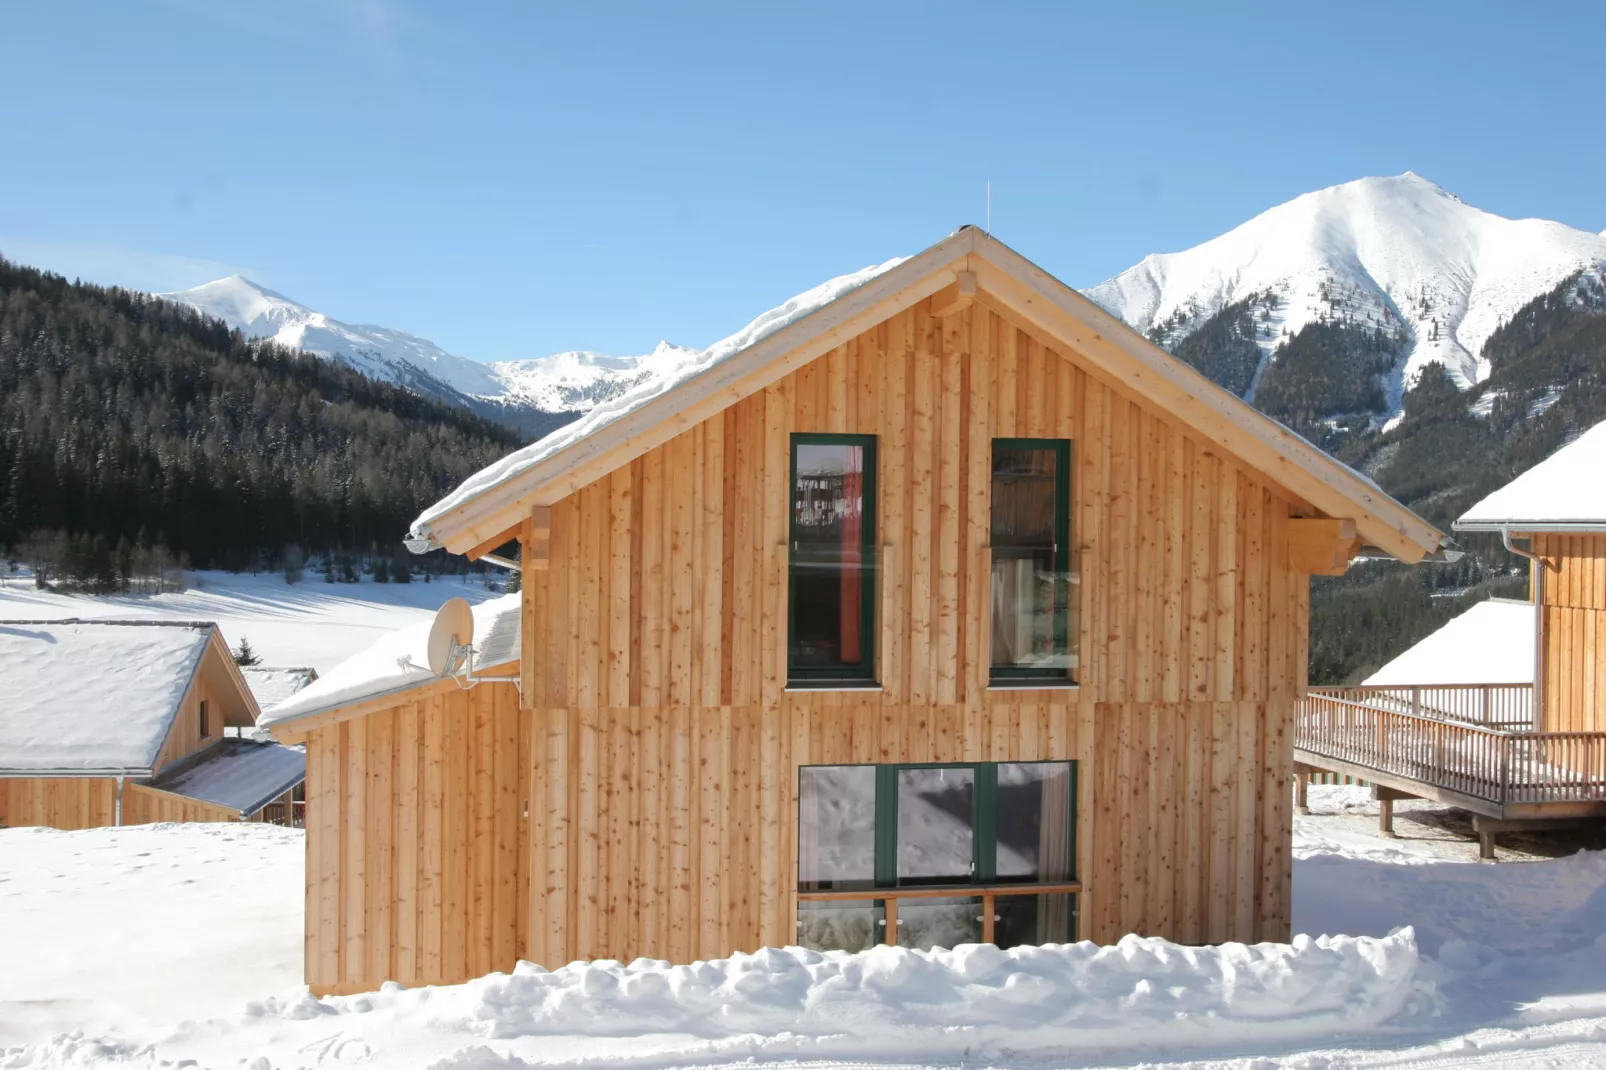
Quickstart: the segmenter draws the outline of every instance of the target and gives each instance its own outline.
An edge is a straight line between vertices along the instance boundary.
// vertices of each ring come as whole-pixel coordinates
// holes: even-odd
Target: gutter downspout
[[[119,775],[116,779],[116,792],[114,808],[114,827],[121,827],[123,823],[123,802],[125,778]]]
[[[1544,604],[1546,563],[1542,557],[1531,550],[1523,550],[1514,545],[1510,526],[1501,526],[1500,531],[1504,548],[1509,552],[1526,559],[1531,563],[1532,587],[1532,598],[1535,610],[1533,717],[1533,730],[1542,732],[1544,703]]]

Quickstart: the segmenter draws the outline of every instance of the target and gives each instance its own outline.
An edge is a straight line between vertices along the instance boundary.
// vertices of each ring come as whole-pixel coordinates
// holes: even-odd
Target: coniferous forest
[[[197,568],[297,567],[309,555],[390,559],[413,516],[472,472],[523,443],[520,434],[463,410],[382,384],[338,364],[268,343],[249,341],[213,319],[139,293],[87,285],[0,260],[0,548],[101,589],[123,589],[145,564],[181,561]]]

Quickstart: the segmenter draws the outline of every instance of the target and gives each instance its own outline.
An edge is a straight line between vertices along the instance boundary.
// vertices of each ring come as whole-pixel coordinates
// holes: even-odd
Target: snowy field
[[[59,619],[67,617],[216,621],[232,649],[246,637],[266,667],[312,667],[322,674],[373,643],[382,634],[431,617],[445,600],[458,595],[474,603],[501,593],[457,577],[430,583],[376,584],[366,580],[357,584],[327,584],[312,570],[296,585],[287,584],[278,572],[255,575],[204,571],[190,574],[196,581],[189,591],[156,595],[81,595],[36,590],[30,577],[9,578],[0,584],[0,619]]]
[[[528,967],[459,986],[315,1001],[301,989],[300,833],[262,826],[162,826],[66,833],[35,829],[0,830],[0,1068],[184,1066],[272,1069],[353,1066],[516,1070],[527,1066],[664,1069],[701,1066],[1040,1068],[1113,1066],[1325,1069],[1418,1066],[1606,1066],[1606,854],[1481,865],[1450,823],[1425,812],[1397,817],[1401,840],[1378,839],[1361,788],[1313,788],[1314,815],[1296,821],[1296,929],[1348,936],[1251,947],[1189,948],[1133,937],[1110,949],[1085,945],[1001,952],[980,946],[927,954],[881,949],[857,956],[774,951],[694,966],[579,964],[549,973]]]

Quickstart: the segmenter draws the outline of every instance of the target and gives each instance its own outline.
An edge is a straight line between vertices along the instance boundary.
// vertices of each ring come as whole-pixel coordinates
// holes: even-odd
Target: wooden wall
[[[113,825],[115,817],[116,780],[112,778],[0,778],[0,824],[12,826],[45,826],[68,830],[83,829]]]
[[[87,778],[0,778],[0,824],[15,826],[41,825],[67,830],[113,826],[116,822],[116,778],[91,777]],[[212,822],[240,820],[233,810],[125,781],[121,820],[123,825],[165,822]]]
[[[308,980],[317,991],[357,991],[385,981],[459,980],[527,957],[550,967],[581,957],[707,958],[795,939],[796,768],[805,763],[1062,759],[1079,761],[1080,935],[1107,942],[1131,931],[1196,942],[1287,938],[1290,924],[1292,711],[1305,682],[1308,578],[1288,567],[1286,522],[1296,504],[982,305],[939,320],[917,306],[552,506],[549,568],[526,556],[522,710],[505,687],[431,698],[312,731],[309,741]],[[795,430],[879,435],[878,692],[786,690],[788,438]],[[988,689],[986,621],[991,440],[1000,436],[1072,439],[1080,687],[1045,690]]]
[[[1542,652],[1544,727],[1550,731],[1598,731],[1606,729],[1606,535],[1573,535],[1543,534],[1533,537],[1534,550],[1545,558],[1550,567],[1545,579],[1542,604],[1544,648]]]
[[[227,822],[240,820],[239,813],[231,809],[140,785],[130,784],[124,786],[123,825],[169,822]]]
[[[217,694],[217,689],[209,680],[206,671],[198,671],[163,744],[154,767],[157,773],[203,748],[219,741],[223,735],[224,707]],[[209,702],[209,734],[202,736],[200,729],[199,705],[203,699]]]
[[[980,702],[987,688],[986,615],[991,441],[1000,437],[1065,437],[1073,440],[1073,539],[1080,550],[1082,694],[1110,702],[1261,701],[1290,696],[1305,679],[1292,656],[1292,634],[1304,632],[1305,577],[1286,567],[1287,500],[1119,391],[1107,387],[997,314],[980,306],[937,320],[916,306],[558,503],[551,508],[551,568],[536,579],[528,611],[532,653],[525,677],[532,706],[773,706],[785,691],[789,438],[792,432],[847,432],[879,435],[879,678],[886,703],[916,705]]]
[[[525,944],[527,870],[528,716],[519,713],[516,689],[507,682],[436,692],[375,713],[314,730],[308,737],[306,957],[307,982],[319,991],[369,991],[387,979],[412,984],[455,982],[515,965]]]

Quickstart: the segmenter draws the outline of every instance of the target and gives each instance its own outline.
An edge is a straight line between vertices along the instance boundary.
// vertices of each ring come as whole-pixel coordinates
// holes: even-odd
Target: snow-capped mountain
[[[488,366],[497,378],[507,399],[545,411],[586,411],[679,363],[693,352],[661,341],[650,355],[629,357],[616,357],[588,351],[570,351],[532,359],[494,363]]]
[[[421,376],[468,396],[488,398],[502,394],[500,382],[486,365],[450,354],[428,340],[386,327],[346,324],[311,309],[236,274],[186,290],[155,295],[166,300],[182,303],[221,320],[252,338],[270,339],[284,345],[334,358],[379,379],[417,389]]]
[[[1312,322],[1335,321],[1405,333],[1406,354],[1387,389],[1390,407],[1398,411],[1402,389],[1428,361],[1441,361],[1461,387],[1473,385],[1488,375],[1488,364],[1479,357],[1484,342],[1504,319],[1581,268],[1606,262],[1606,237],[1540,219],[1511,220],[1480,210],[1412,172],[1395,177],[1370,177],[1306,194],[1267,211],[1219,237],[1182,252],[1151,255],[1128,270],[1087,290],[1088,296],[1141,331],[1171,347],[1228,304],[1272,293],[1259,335],[1263,369],[1280,344]]]
[[[485,364],[447,352],[429,340],[386,327],[343,323],[236,274],[183,291],[155,295],[219,318],[248,337],[266,339],[338,360],[372,376],[433,397],[464,404],[483,414],[535,431],[549,430],[554,422],[533,416],[583,413],[670,366],[678,365],[688,351],[662,341],[650,355],[617,358],[590,352],[567,352],[531,359]]]

